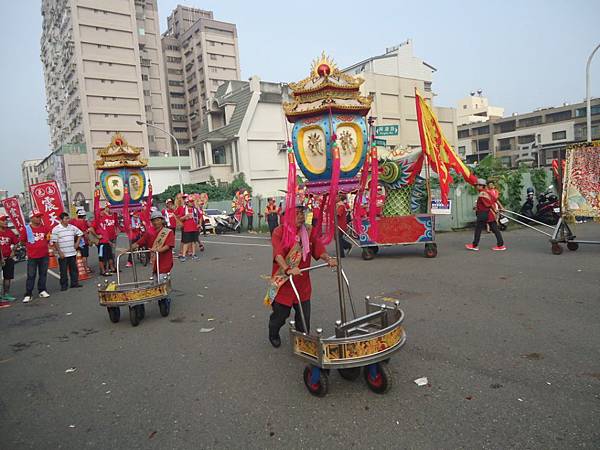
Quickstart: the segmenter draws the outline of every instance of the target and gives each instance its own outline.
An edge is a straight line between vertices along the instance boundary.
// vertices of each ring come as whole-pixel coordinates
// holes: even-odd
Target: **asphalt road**
[[[146,318],[136,329],[130,325],[126,313],[119,324],[110,323],[105,309],[98,306],[94,280],[86,281],[85,288],[58,293],[58,280],[49,277],[50,297],[0,310],[0,448],[132,449],[207,448],[587,448],[600,446],[600,246],[582,246],[578,251],[552,255],[546,238],[524,229],[506,233],[507,253],[491,252],[492,238],[485,234],[481,252],[472,254],[462,249],[471,232],[438,234],[439,256],[435,259],[423,259],[421,245],[383,250],[374,261],[363,261],[356,250],[344,261],[358,305],[367,293],[382,300],[398,299],[406,314],[407,345],[390,360],[396,384],[387,395],[375,395],[362,381],[348,382],[332,372],[328,397],[310,397],[302,381],[303,363],[291,355],[286,329],[282,329],[283,347],[275,349],[268,345],[266,327],[268,312],[262,304],[270,262],[270,242],[262,236],[232,235],[210,237],[199,262],[175,263],[172,315],[162,319],[155,304],[146,309]],[[314,272],[313,325],[331,331],[338,314],[335,277],[327,269]],[[600,239],[600,226],[586,223],[575,230],[583,237]],[[13,292],[23,292],[25,265],[20,263]],[[427,376],[430,386],[418,387],[413,380]]]

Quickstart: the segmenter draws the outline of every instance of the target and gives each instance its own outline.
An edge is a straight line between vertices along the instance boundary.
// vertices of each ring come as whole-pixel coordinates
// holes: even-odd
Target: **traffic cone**
[[[84,281],[90,279],[91,277],[87,271],[83,263],[83,258],[78,253],[76,257],[76,261],[78,272],[78,280],[80,281]]]
[[[49,263],[48,268],[51,269],[55,269],[59,268],[58,262],[56,257],[52,251],[50,249],[49,254]]]

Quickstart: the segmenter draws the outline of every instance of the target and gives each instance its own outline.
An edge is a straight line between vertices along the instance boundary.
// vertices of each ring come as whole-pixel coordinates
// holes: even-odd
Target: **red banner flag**
[[[452,180],[449,169],[453,169],[459,174],[469,183],[473,185],[477,183],[477,178],[454,151],[445,138],[438,122],[433,112],[421,96],[415,90],[416,110],[419,131],[422,150],[422,154],[413,166],[412,179],[420,173],[424,156],[428,158],[431,168],[438,174],[443,205],[448,205],[449,184]]]
[[[59,188],[57,182],[52,180],[36,184],[30,186],[30,190],[34,205],[35,210],[43,214],[42,220],[45,225],[52,227],[60,223],[59,216],[64,210],[61,193]]]
[[[19,201],[16,197],[10,197],[2,200],[2,204],[7,214],[14,226],[16,230],[22,237],[26,235],[25,226],[25,222]]]

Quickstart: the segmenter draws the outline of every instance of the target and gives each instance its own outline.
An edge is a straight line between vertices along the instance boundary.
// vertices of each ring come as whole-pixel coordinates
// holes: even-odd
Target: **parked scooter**
[[[215,216],[216,226],[215,230],[216,234],[221,234],[231,231],[241,233],[241,222],[235,218],[235,213],[225,214],[225,211],[224,214],[219,216]]]
[[[558,221],[560,217],[560,209],[557,195],[552,190],[554,186],[550,186],[547,190],[539,195],[537,201],[537,206],[534,211],[534,200],[535,196],[532,188],[527,188],[527,196],[526,200],[522,206],[520,212],[521,215],[525,216],[537,221],[550,225],[555,225]],[[528,223],[531,221],[523,220]]]

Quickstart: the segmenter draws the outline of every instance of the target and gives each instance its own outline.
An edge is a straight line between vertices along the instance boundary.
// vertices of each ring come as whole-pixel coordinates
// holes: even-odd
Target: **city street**
[[[124,308],[120,324],[110,323],[106,310],[98,305],[95,279],[84,282],[85,288],[59,293],[58,279],[48,276],[51,297],[22,305],[26,263],[19,263],[12,291],[20,300],[0,312],[2,343],[0,347],[0,447],[6,449],[37,448],[467,448],[568,448],[597,446],[600,441],[600,321],[598,246],[581,246],[578,251],[552,256],[547,238],[527,230],[506,231],[507,252],[491,252],[492,236],[484,234],[479,254],[467,252],[462,246],[473,238],[470,231],[438,234],[438,258],[424,259],[422,245],[382,250],[373,261],[363,261],[357,248],[344,262],[360,312],[365,294],[382,301],[399,300],[406,314],[407,345],[390,361],[396,383],[387,395],[372,394],[361,378],[352,383],[331,372],[329,394],[324,398],[311,397],[302,381],[303,363],[291,355],[287,327],[282,330],[282,347],[274,350],[267,340],[266,325],[269,311],[262,305],[271,258],[270,242],[264,235],[225,235],[208,237],[200,261],[174,262],[172,314],[161,318],[156,304],[146,307],[146,318],[134,329]],[[335,276],[327,269],[314,272],[312,328],[322,326],[328,334],[338,316]],[[598,239],[600,229],[596,223],[576,226],[577,237]],[[427,376],[430,385],[418,387],[413,380]]]

